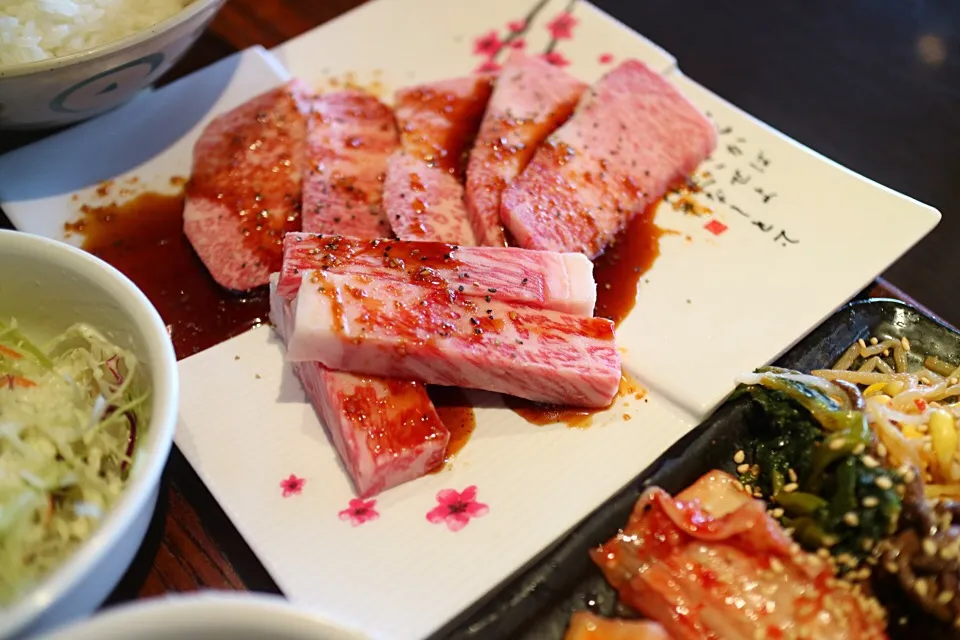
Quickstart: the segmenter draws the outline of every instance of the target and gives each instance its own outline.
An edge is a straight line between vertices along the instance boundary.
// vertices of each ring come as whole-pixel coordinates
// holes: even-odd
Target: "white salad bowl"
[[[126,640],[133,637],[139,640],[174,640],[200,638],[207,640],[259,640],[265,638],[273,640],[363,640],[365,636],[293,606],[283,599],[276,596],[206,592],[199,594],[172,596],[138,602],[111,609],[84,622],[57,630],[42,640]]]
[[[161,475],[171,448],[178,409],[178,372],[175,354],[164,323],[145,295],[119,271],[88,253],[61,242],[19,232],[0,229],[0,318],[15,318],[28,336],[40,340],[53,338],[73,324],[82,321],[101,331],[110,341],[133,352],[141,363],[145,382],[150,392],[146,436],[137,443],[134,462],[125,490],[89,539],[55,571],[20,599],[0,611],[0,638],[21,637],[88,615],[101,604],[125,572],[140,545],[154,511]]]

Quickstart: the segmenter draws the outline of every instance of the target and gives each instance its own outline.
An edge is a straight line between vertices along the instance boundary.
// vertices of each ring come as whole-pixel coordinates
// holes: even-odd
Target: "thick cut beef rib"
[[[596,298],[596,286],[593,276],[593,264],[582,254],[545,252],[502,247],[461,247],[444,243],[391,240],[363,240],[345,237],[291,232],[284,240],[284,259],[278,287],[281,296],[289,300],[297,295],[304,271],[320,270],[344,274],[362,274],[421,286],[446,287],[468,296],[483,298],[496,296],[501,302],[512,302],[584,316],[592,316]]]
[[[584,93],[571,120],[547,138],[523,173],[506,188],[501,201],[501,219],[520,247],[558,251],[579,251],[591,257],[600,254],[619,230],[634,216],[659,198],[672,186],[690,174],[712,151],[716,142],[715,126],[671,84],[637,60],[623,62]]]
[[[327,369],[318,362],[293,362],[294,372],[300,380],[310,401],[326,426],[332,441],[360,497],[368,497],[421,476],[442,464],[450,435],[440,419],[422,383],[362,376]],[[271,283],[271,321],[285,340],[289,330],[288,303],[276,295],[276,283],[274,279]]]
[[[390,157],[385,183],[384,204],[389,222],[398,238],[410,240],[432,240],[467,245],[476,245],[463,200],[462,158],[475,136],[492,88],[490,76],[471,76],[399,90],[395,96],[395,113],[400,132],[402,149]]]
[[[586,85],[559,68],[540,58],[514,51],[503,66],[486,110],[476,142],[470,155],[466,173],[466,206],[478,245],[503,246],[506,242],[500,216],[501,193],[525,167],[542,141],[570,117]]]
[[[553,404],[590,407],[608,407],[618,391],[621,370],[612,321],[504,303],[492,296],[490,300],[468,297],[444,287],[423,287],[364,275],[306,271],[299,292],[292,302],[287,357],[293,361],[316,360],[330,368],[358,373],[420,380],[426,383],[488,390]]]
[[[303,181],[303,231],[323,233],[337,233],[365,238],[387,237],[392,233],[381,204],[388,158],[400,145],[392,111],[373,96],[357,91],[342,91],[318,96],[313,102],[307,130],[306,165]]]
[[[309,88],[295,79],[281,87],[265,93],[214,119],[208,124],[194,146],[191,177],[187,188],[184,215],[184,233],[214,279],[224,288],[243,291],[267,285],[270,273],[280,270],[282,255],[282,239],[286,232],[300,230],[302,166],[305,155],[306,119],[311,97]]]

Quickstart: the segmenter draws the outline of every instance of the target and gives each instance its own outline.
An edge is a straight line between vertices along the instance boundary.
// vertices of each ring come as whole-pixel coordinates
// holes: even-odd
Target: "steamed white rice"
[[[145,29],[179,12],[190,0],[0,0],[0,66],[19,64],[61,56],[102,45]]]

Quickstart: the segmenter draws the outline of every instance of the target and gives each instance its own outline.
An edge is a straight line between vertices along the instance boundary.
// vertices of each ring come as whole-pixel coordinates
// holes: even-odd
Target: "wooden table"
[[[113,603],[171,592],[191,591],[203,588],[276,592],[280,591],[181,454],[175,448],[164,476],[162,496],[144,543],[126,576],[109,599]],[[255,43],[270,48],[360,4],[363,0],[277,0],[268,3],[255,0],[230,0],[205,34],[187,56],[163,81],[168,82]],[[666,46],[687,70],[685,54],[692,57],[709,55],[714,60],[711,49],[717,42],[701,43],[680,38],[689,25],[680,23],[690,17],[683,14],[694,6],[706,23],[714,12],[717,18],[730,21],[733,15],[744,18],[743,8],[718,7],[707,0],[681,0],[672,15],[679,21],[672,28],[666,19],[671,14],[664,3],[621,0],[601,1],[597,3]],[[800,20],[783,27],[809,47],[816,48],[821,44],[813,23]],[[894,297],[916,304],[909,296],[881,278],[858,296]],[[715,89],[732,75],[721,66],[701,65],[709,76],[713,68],[715,81],[692,74],[694,78]],[[3,134],[0,152],[36,140],[36,134]],[[726,44],[737,54],[752,45],[741,41]],[[750,109],[735,95],[720,91],[723,96]],[[810,8],[810,16],[821,16],[820,10]],[[9,225],[0,212],[0,227]],[[779,10],[781,18],[792,10]],[[846,150],[855,158],[856,148]],[[642,25],[651,24],[658,33]],[[862,147],[864,155],[871,151]]]

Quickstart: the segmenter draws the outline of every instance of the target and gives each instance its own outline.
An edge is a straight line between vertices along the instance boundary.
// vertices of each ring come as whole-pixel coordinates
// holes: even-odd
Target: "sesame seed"
[[[779,518],[783,517],[784,513],[783,509],[778,507],[771,510],[771,516],[775,518]]]
[[[956,593],[952,590],[944,590],[938,595],[937,600],[938,604],[944,605],[948,604],[954,597]]]
[[[956,377],[952,377],[950,378],[949,378],[948,382],[951,386],[956,385],[960,382]]]
[[[888,453],[887,447],[882,443],[878,443],[877,446],[877,454],[882,457],[885,458],[887,455],[887,451]]]
[[[869,342],[870,342],[871,345],[877,345],[879,342],[878,338],[874,337],[871,337]]]
[[[759,488],[755,488],[753,493],[754,497],[760,498],[764,497],[762,492]]]
[[[912,469],[909,469],[903,473],[903,479],[905,483],[911,483],[915,480],[916,476]]]
[[[873,496],[866,496],[862,501],[862,505],[866,508],[874,508],[879,505],[879,501],[877,497]]]
[[[857,527],[859,524],[859,518],[856,513],[851,511],[844,514],[843,520],[848,526],[853,527]]]
[[[866,349],[866,345],[865,341],[861,338],[862,339],[858,339],[858,344],[861,348],[862,349]]]
[[[741,464],[737,466],[737,472],[741,474],[745,474],[749,471],[750,467],[748,464]]]
[[[873,540],[869,538],[864,538],[861,542],[861,548],[865,551],[869,552],[873,548],[874,544]]]
[[[893,484],[889,477],[885,476],[878,476],[874,481],[877,487],[883,490],[888,490],[892,488]]]
[[[794,483],[798,481],[798,478],[796,473],[792,468],[788,468],[788,475],[790,479]]]
[[[846,439],[841,437],[842,438],[836,438],[831,440],[828,446],[830,450],[834,451],[838,451],[843,448],[846,444]]]
[[[921,545],[923,551],[925,555],[934,556],[937,552],[937,546],[934,540],[930,538],[924,538]]]
[[[753,493],[753,488],[751,485],[747,484],[743,484],[743,489],[746,493],[751,494]]]
[[[958,548],[952,544],[941,548],[939,554],[942,559],[949,561],[958,558]]]
[[[866,467],[872,469],[879,467],[880,463],[873,457],[869,455],[865,455],[860,459]]]
[[[899,569],[897,564],[893,561],[889,561],[884,564],[885,570],[889,573],[893,574],[897,574]]]
[[[919,379],[920,382],[925,385],[930,385],[931,381],[926,377],[922,375]]]
[[[861,455],[865,450],[865,445],[862,443],[858,443],[851,452],[855,455]]]
[[[918,596],[922,597],[926,597],[929,591],[929,587],[925,579],[920,578],[916,580],[913,586],[914,590]]]
[[[739,465],[745,461],[745,454],[743,450],[738,450],[734,455],[734,462]]]
[[[882,352],[884,357],[888,357],[890,354],[889,350],[887,349],[886,349]]]
[[[784,486],[783,487],[783,491],[787,493],[791,493],[795,491],[799,488],[797,483],[793,482],[791,482]]]
[[[901,345],[905,351],[909,352],[910,350],[910,342],[905,336],[901,338]]]
[[[837,544],[837,538],[833,536],[827,535],[822,538],[822,542],[824,546],[828,548],[833,546]]]

